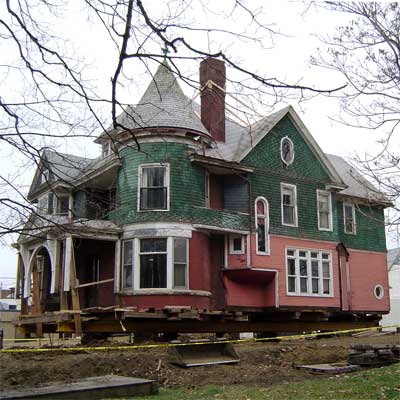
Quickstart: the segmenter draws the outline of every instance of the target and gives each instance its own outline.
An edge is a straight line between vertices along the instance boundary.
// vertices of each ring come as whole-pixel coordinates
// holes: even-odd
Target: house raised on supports
[[[134,332],[141,333],[211,332],[215,333],[244,331],[287,332],[337,329],[375,325],[389,307],[384,221],[384,208],[389,205],[383,196],[341,158],[323,152],[292,107],[286,107],[249,126],[240,125],[225,114],[225,66],[221,60],[207,58],[200,65],[200,106],[185,96],[166,60],[159,66],[141,100],[136,106],[128,106],[117,119],[123,128],[106,130],[95,140],[101,146],[101,158],[90,159],[58,153],[49,149],[44,151],[27,197],[36,207],[16,245],[18,249],[18,291],[23,303],[18,324],[28,332],[73,332],[77,334]]]

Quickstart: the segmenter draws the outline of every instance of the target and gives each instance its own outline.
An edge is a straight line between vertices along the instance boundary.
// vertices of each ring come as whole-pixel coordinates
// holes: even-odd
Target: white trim
[[[202,290],[180,289],[139,289],[137,290],[127,289],[125,290],[120,290],[119,294],[132,296],[155,295],[178,295],[197,296],[201,296],[208,297],[212,296],[212,292]]]
[[[172,285],[171,283],[172,290],[188,290],[189,286],[189,241],[185,238],[181,238],[173,237],[171,241],[173,243],[172,246],[171,256],[172,258],[171,262],[172,268],[171,266],[172,276]],[[185,239],[186,253],[185,257],[186,259],[185,279],[185,283],[186,283],[184,287],[175,286],[174,282],[175,282],[174,274],[175,270],[175,240],[178,239]],[[179,264],[183,264],[181,263],[176,263]]]
[[[285,165],[290,166],[294,161],[295,152],[294,149],[294,144],[292,140],[287,136],[285,136],[281,138],[280,145],[280,156],[282,161]],[[282,149],[282,145],[284,140],[288,140],[290,144],[291,152],[291,159],[288,161],[287,161],[283,158]]]
[[[124,230],[122,238],[127,239],[137,237],[158,237],[162,236],[166,237],[170,236],[179,237],[191,238],[192,236],[193,226],[188,224],[155,222],[156,223],[142,223],[132,224],[124,226]]]
[[[286,285],[286,295],[289,296],[314,297],[325,298],[334,298],[334,289],[333,264],[332,251],[323,249],[305,248],[300,248],[293,246],[285,246],[285,263]],[[302,257],[301,258],[307,260],[307,293],[300,292],[300,265],[299,258],[300,260],[299,252],[303,251],[308,253],[306,258]],[[312,293],[312,277],[311,258],[309,256],[311,252],[318,253],[318,265],[319,293]],[[288,258],[295,260],[295,275],[289,275],[292,277],[294,276],[296,280],[296,292],[289,292]],[[325,262],[329,261],[329,288],[330,294],[323,294],[323,262]],[[295,251],[295,256],[287,256],[287,250]],[[329,254],[329,259],[322,259],[322,253]]]
[[[344,233],[352,235],[357,235],[356,222],[355,205],[352,203],[345,202],[344,201],[342,211],[343,209],[343,219],[344,229]],[[352,226],[353,226],[353,230],[352,232],[348,232],[346,228],[346,222],[345,207],[348,206],[352,208],[352,217],[353,221]]]
[[[71,253],[73,246],[73,240],[72,236],[67,236],[65,240],[65,246],[64,250],[65,254],[64,260],[64,291],[69,291],[70,289],[70,275],[71,261],[72,253]]]
[[[121,264],[122,260],[121,257],[122,254],[121,247],[122,244],[120,239],[118,239],[115,243],[115,247],[114,268],[114,293],[118,292],[121,285],[121,270],[122,272]]]
[[[137,200],[137,212],[146,212],[161,211],[165,212],[170,210],[170,163],[149,163],[147,164],[142,164],[138,166],[138,177]],[[150,168],[153,167],[161,167],[165,168],[165,174],[164,179],[167,190],[166,209],[143,209],[145,210],[140,209],[140,192],[142,179],[143,169],[146,168]]]
[[[220,227],[218,226],[214,226],[199,224],[195,224],[192,226],[196,229],[194,230],[207,230],[225,233],[235,233],[239,234],[246,235],[250,232],[249,231],[245,231],[232,229]]]
[[[282,182],[280,183],[281,195],[281,221],[284,226],[298,227],[298,216],[297,197],[297,189],[296,185],[291,184]],[[294,215],[294,224],[285,223],[284,221],[283,202],[283,190],[286,189],[293,191],[293,195]]]
[[[255,214],[254,212],[255,220],[255,225],[256,239],[255,246],[256,254],[259,255],[270,255],[270,246],[269,223],[269,203],[267,199],[261,196],[258,196],[255,200],[254,206],[255,208]],[[265,251],[263,252],[258,250],[258,218],[264,218],[265,234]],[[257,203],[260,201],[264,203],[265,213],[264,215],[258,216],[257,205]]]
[[[245,252],[245,239],[244,241],[245,235],[229,234],[229,254],[233,255],[244,254]],[[241,239],[241,249],[239,250],[234,250],[234,239],[239,239],[237,238]]]
[[[332,232],[333,230],[332,208],[332,202],[331,193],[327,191],[318,189],[316,190],[317,202],[317,212],[318,226],[318,230],[323,231],[328,231]],[[320,215],[319,202],[320,204],[319,197],[320,195],[324,196],[328,195],[328,214],[329,212],[328,219],[329,227],[327,228],[322,228],[320,225]]]

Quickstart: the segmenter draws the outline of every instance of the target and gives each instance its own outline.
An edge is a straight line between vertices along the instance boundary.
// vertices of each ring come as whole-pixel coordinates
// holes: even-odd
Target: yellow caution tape
[[[198,345],[220,344],[231,343],[238,344],[262,342],[276,340],[289,340],[296,339],[319,336],[324,336],[350,333],[371,331],[375,330],[393,328],[400,328],[400,325],[393,325],[393,326],[361,328],[347,330],[323,332],[272,337],[266,338],[253,338],[243,339],[221,340],[196,342],[174,343],[153,344],[137,345],[109,346],[87,347],[72,347],[50,348],[34,348],[6,349],[0,350],[0,353],[18,353],[41,352],[55,352],[59,351],[63,352],[86,351],[107,351],[124,350],[141,349],[178,347]],[[43,338],[41,339],[32,339],[35,340],[44,340]],[[10,341],[14,339],[6,339]]]

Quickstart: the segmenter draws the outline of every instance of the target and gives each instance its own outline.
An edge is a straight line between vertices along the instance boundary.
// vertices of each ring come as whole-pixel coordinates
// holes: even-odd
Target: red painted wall
[[[167,295],[121,295],[121,301],[123,306],[130,307],[136,307],[140,310],[144,310],[150,308],[161,309],[167,306],[190,306],[199,310],[210,309],[210,301],[209,297],[201,296],[179,295]]]
[[[351,292],[350,304],[351,310],[358,311],[389,311],[389,292],[388,285],[387,262],[386,253],[377,253],[349,250],[350,256],[349,260],[350,282],[350,294]],[[374,287],[378,284],[382,285],[384,289],[384,297],[380,300],[375,297],[374,292]]]

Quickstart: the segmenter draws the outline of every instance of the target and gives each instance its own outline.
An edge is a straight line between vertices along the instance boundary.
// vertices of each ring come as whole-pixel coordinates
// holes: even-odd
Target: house
[[[220,60],[207,58],[200,65],[201,106],[185,96],[167,62],[160,65],[139,103],[129,107],[118,117],[119,129],[110,128],[96,139],[101,149],[101,157],[92,160],[45,149],[28,194],[37,211],[26,223],[26,233],[19,238],[18,291],[23,300],[20,325],[39,334],[44,330],[71,330],[77,332],[170,331],[290,331],[368,326],[375,323],[389,308],[384,221],[384,209],[390,203],[341,158],[323,152],[292,107],[286,107],[249,126],[242,125],[227,116],[225,109],[225,64]]]
[[[386,330],[400,330],[400,248],[395,248],[388,251],[387,260],[388,273],[389,285],[390,309],[390,313],[383,316],[381,320],[380,325],[384,327],[390,327]]]
[[[0,336],[4,339],[8,340],[20,338],[22,337],[20,333],[13,322],[17,319],[20,313],[20,306],[21,300],[15,298],[15,288],[10,288],[4,289],[0,288]],[[0,348],[1,346],[1,338],[0,339]]]

